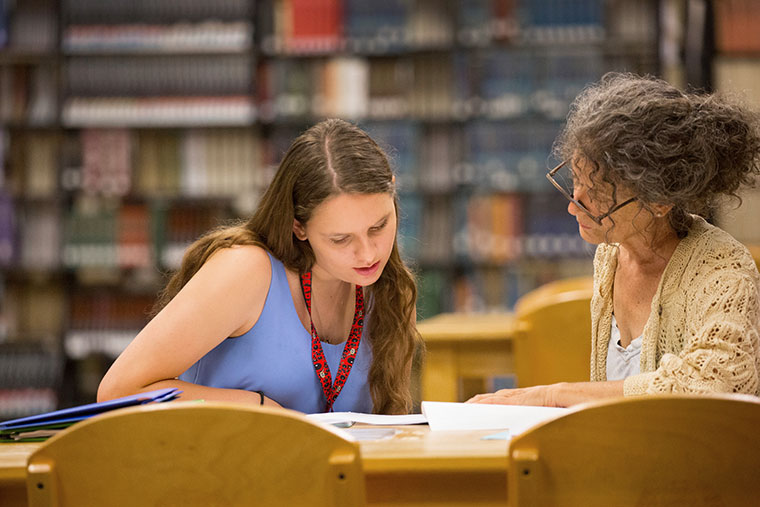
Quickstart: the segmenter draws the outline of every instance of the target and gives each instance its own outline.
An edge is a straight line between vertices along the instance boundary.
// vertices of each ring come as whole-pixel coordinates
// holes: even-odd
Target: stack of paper
[[[27,417],[0,422],[0,442],[42,441],[77,422],[101,413],[120,408],[136,405],[169,401],[175,399],[182,392],[175,388],[165,388],[98,403],[88,404],[36,415]]]

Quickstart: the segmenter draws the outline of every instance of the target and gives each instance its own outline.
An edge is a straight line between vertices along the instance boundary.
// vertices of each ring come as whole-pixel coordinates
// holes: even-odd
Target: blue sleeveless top
[[[252,328],[242,335],[225,339],[182,374],[178,379],[196,384],[213,387],[260,391],[284,407],[307,413],[324,412],[326,405],[326,400],[316,375],[311,356],[311,334],[303,326],[296,312],[283,264],[268,253],[272,269],[272,277],[267,297],[259,319]],[[334,411],[372,412],[372,402],[368,384],[368,373],[372,358],[371,349],[368,342],[368,320],[366,316],[358,353],[347,380],[333,406]],[[345,342],[334,345],[322,341],[322,346],[333,380],[338,369]]]

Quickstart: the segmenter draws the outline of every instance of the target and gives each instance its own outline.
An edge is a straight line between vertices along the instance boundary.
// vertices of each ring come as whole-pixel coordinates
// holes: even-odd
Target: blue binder
[[[177,388],[164,388],[97,403],[92,403],[21,418],[0,422],[0,436],[23,429],[27,430],[31,428],[49,427],[54,426],[60,428],[101,413],[120,408],[136,405],[169,401],[176,398],[182,391]]]

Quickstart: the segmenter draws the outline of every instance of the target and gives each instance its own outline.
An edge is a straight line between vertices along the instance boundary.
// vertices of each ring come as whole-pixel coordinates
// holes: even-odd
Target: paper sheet
[[[423,424],[427,422],[425,416],[421,414],[395,415],[389,415],[371,414],[351,412],[330,412],[326,413],[309,414],[306,416],[317,422],[345,426],[355,423],[362,423],[374,425],[400,425]]]
[[[568,409],[564,408],[525,406],[458,403],[422,401],[422,410],[432,431],[449,430],[509,430],[512,437],[539,423],[549,420],[567,413]]]

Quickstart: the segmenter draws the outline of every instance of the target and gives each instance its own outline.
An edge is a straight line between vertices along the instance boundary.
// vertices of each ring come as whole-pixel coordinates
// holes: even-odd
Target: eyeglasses
[[[578,200],[573,197],[573,193],[564,188],[562,184],[555,179],[555,175],[569,162],[567,160],[562,162],[546,174],[547,179],[569,200],[572,202],[583,212],[597,224],[602,225],[603,218],[606,218],[623,207],[637,200],[637,198],[633,197],[621,203],[614,206],[604,214],[597,216],[592,213],[589,209]]]

